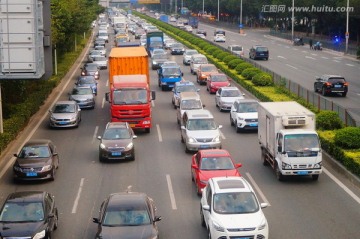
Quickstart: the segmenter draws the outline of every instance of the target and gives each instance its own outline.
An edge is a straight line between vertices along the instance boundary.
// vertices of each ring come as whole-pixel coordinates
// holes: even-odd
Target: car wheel
[[[313,181],[317,181],[319,177],[319,175],[312,175],[312,179]]]
[[[204,217],[201,206],[200,204],[200,210],[201,224],[202,227],[206,227],[206,225]]]
[[[133,161],[135,161],[135,151],[134,151],[130,159]]]
[[[55,215],[55,219],[53,220],[55,220],[53,230],[56,230],[58,227],[58,212],[56,211]]]
[[[190,153],[190,151],[187,147],[186,142],[185,144],[185,153]]]
[[[346,97],[347,93],[348,92],[343,92],[342,95],[342,97]]]
[[[326,91],[324,86],[322,89],[322,95],[325,96],[326,96]]]
[[[190,69],[190,73],[193,74],[193,71],[191,67]]]
[[[104,162],[104,158],[102,156],[100,152],[99,153],[99,160],[100,162]]]
[[[185,142],[183,136],[181,134],[181,143],[184,143]]]
[[[51,232],[48,232],[47,235],[48,236],[45,238],[50,239],[52,238]]]
[[[208,238],[211,239],[211,233],[209,228],[208,231]]]
[[[317,93],[318,91],[316,85],[314,83],[314,92]]]
[[[199,186],[199,183],[197,182],[195,182],[196,188],[196,192],[198,196],[201,196],[202,195],[201,190]]]
[[[50,180],[52,181],[56,180],[55,179],[56,170],[54,166],[51,173],[51,176]]]
[[[277,164],[275,166],[275,170],[276,176],[278,180],[279,181],[283,181],[284,179],[284,177],[280,171],[280,170]]]
[[[241,127],[240,129],[237,125],[237,122],[233,123],[235,124],[236,132],[239,133],[241,132]]]
[[[230,125],[233,126],[234,126],[234,123],[232,119],[231,114],[230,115]]]
[[[209,93],[209,88],[207,87],[206,88],[206,89]],[[210,93],[211,95],[211,92]]]

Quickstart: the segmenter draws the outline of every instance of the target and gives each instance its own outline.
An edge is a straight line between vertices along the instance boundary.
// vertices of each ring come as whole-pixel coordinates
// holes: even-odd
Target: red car
[[[223,149],[207,149],[205,150],[200,150],[192,156],[191,174],[192,179],[195,183],[198,195],[201,195],[204,187],[206,186],[209,179],[213,177],[234,176],[241,176],[238,170],[243,164],[234,164],[234,163],[228,151]]]
[[[207,92],[208,90],[210,94],[212,93],[216,93],[217,90],[221,87],[226,87],[230,86],[230,82],[227,76],[228,75],[226,75],[222,73],[213,73],[211,74],[210,74],[207,80]]]

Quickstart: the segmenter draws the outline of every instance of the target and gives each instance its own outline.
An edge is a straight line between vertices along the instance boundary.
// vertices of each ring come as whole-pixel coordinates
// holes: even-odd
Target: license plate
[[[129,124],[130,127],[135,127],[135,124]]]
[[[66,122],[58,122],[58,124],[64,125],[68,123]]]
[[[265,54],[261,53],[259,54],[263,56]]]
[[[334,85],[335,88],[341,88],[343,86],[341,85]]]
[[[209,146],[207,145],[200,145],[200,148],[209,148]]]
[[[249,126],[253,127],[257,127],[258,125],[258,123],[250,123]]]
[[[299,175],[307,175],[309,173],[306,171],[300,171],[296,173]]]
[[[121,152],[112,152],[112,156],[121,156]]]
[[[32,177],[37,176],[37,173],[35,172],[28,172],[27,171],[26,176]]]

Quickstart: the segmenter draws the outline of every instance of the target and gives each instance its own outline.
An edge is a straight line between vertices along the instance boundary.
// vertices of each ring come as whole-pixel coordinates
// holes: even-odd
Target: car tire
[[[348,92],[344,92],[340,95],[342,95],[342,97],[346,97],[347,93]]]
[[[206,227],[206,225],[203,213],[202,211],[201,204],[200,205],[200,210],[201,224],[202,227]]]
[[[50,180],[53,181],[55,180],[56,170],[54,166],[51,173],[51,175]]]
[[[58,213],[56,210],[55,216],[55,220],[53,230],[56,230],[58,227]]]
[[[100,162],[104,162],[104,158],[102,157],[100,151],[99,154],[99,160]]]
[[[241,132],[241,128],[237,127],[237,122],[235,122],[236,133],[240,133]]]
[[[316,85],[314,83],[314,92],[317,93],[318,91]]]
[[[322,95],[325,96],[326,96],[326,91],[324,86],[321,91]]]
[[[319,175],[312,175],[312,179],[313,181],[317,181],[319,177]]]
[[[232,119],[231,114],[230,115],[230,125],[233,126],[235,125]]]
[[[135,161],[135,151],[134,151],[130,159],[131,161]]]
[[[185,153],[190,153],[190,151],[187,147],[186,142],[185,144]]]

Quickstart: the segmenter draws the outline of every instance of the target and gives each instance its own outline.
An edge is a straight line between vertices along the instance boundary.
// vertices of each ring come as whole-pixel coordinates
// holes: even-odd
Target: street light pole
[[[203,0],[202,7],[202,15],[204,15],[204,0]]]
[[[348,52],[348,48],[349,32],[349,0],[347,0],[346,18],[346,30],[345,39],[346,37],[345,41],[346,45],[345,46],[345,54],[349,53]]]
[[[217,15],[217,21],[219,21],[219,0],[218,0],[218,4]]]
[[[240,5],[240,20],[239,24],[242,25],[242,0],[241,0]]]
[[[294,40],[294,0],[292,0],[292,40]]]

